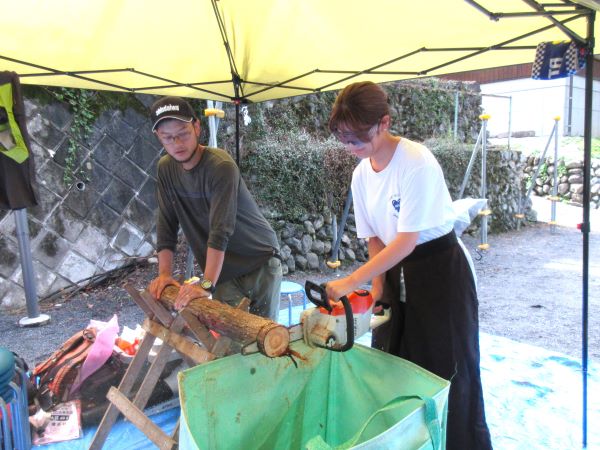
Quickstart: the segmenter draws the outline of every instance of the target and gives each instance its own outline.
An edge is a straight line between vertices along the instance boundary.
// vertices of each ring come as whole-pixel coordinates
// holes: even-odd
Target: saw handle
[[[307,296],[310,301],[318,307],[324,307],[328,312],[332,312],[332,308],[333,309],[328,300],[325,288],[325,285],[319,285],[311,281],[307,280],[305,283],[305,291]]]
[[[351,349],[354,343],[354,319],[351,305],[347,296],[342,296],[340,299],[344,308],[346,323],[346,342],[343,346],[337,347],[325,347],[328,349],[334,351],[344,352]],[[330,313],[332,312],[333,308],[329,302],[325,288],[326,284],[319,285],[308,280],[305,283],[305,291],[310,301],[318,307],[322,307]],[[314,295],[318,293],[318,297]]]

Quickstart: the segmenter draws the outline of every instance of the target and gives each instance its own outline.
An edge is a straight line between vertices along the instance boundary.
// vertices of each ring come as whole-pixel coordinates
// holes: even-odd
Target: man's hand
[[[157,277],[150,282],[148,289],[149,293],[157,300],[159,299],[164,289],[168,285],[173,285],[180,288],[180,283],[178,283],[171,275],[163,274]]]
[[[174,308],[177,310],[181,310],[186,306],[193,300],[199,298],[205,298],[210,297],[211,293],[203,289],[197,284],[184,284],[180,289],[177,298],[175,299]]]

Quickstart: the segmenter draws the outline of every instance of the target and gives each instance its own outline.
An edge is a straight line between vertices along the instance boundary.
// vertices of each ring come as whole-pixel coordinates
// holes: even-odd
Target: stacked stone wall
[[[554,192],[554,173],[557,169],[557,196],[562,200],[578,206],[583,206],[583,185],[584,164],[582,160],[578,160],[567,162],[560,160],[556,166],[552,157],[548,157],[543,160],[537,177],[533,182],[535,182],[532,193],[539,196],[552,196]],[[590,202],[593,208],[600,208],[600,159],[592,159],[590,176],[591,192]],[[524,170],[528,179],[531,179],[535,174],[540,161],[540,157],[528,156]]]

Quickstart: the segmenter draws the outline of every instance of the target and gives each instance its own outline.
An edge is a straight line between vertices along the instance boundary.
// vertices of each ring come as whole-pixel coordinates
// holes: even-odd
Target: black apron
[[[372,341],[373,347],[406,359],[451,382],[449,397],[447,436],[447,450],[484,450],[492,448],[489,431],[486,423],[479,365],[480,361],[478,330],[478,303],[475,284],[469,263],[453,231],[446,235],[420,245],[404,260],[386,272],[382,302],[390,305],[392,309],[392,318],[390,322],[374,330]],[[405,294],[402,290],[401,276],[404,276]]]

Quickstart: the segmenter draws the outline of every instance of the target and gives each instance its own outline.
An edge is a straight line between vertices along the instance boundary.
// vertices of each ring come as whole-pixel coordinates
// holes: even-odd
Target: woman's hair
[[[382,117],[389,114],[388,96],[382,88],[373,82],[367,81],[350,84],[345,87],[338,95],[331,111],[329,122],[329,128],[331,132],[336,133],[346,131],[354,132],[360,138],[366,138],[369,130],[380,121]]]

